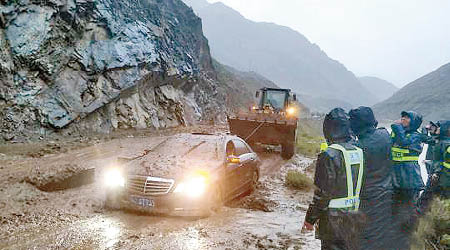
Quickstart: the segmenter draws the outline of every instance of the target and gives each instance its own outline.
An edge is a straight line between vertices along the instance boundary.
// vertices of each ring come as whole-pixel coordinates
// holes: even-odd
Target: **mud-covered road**
[[[111,211],[103,208],[104,195],[99,181],[79,187],[60,191],[44,192],[35,187],[43,181],[55,178],[65,169],[70,173],[71,169],[86,168],[95,168],[98,173],[104,167],[114,163],[117,157],[131,157],[141,154],[155,140],[163,135],[152,134],[94,142],[85,147],[73,147],[69,150],[61,150],[57,146],[41,155],[26,154],[27,151],[36,151],[37,145],[20,144],[16,149],[24,154],[19,154],[3,149],[0,157],[0,249],[45,249],[49,248],[100,249],[120,248],[145,249],[320,249],[320,243],[312,233],[304,234],[300,232],[308,202],[312,193],[288,189],[284,184],[284,176],[290,168],[305,172],[314,160],[297,155],[289,161],[283,161],[278,154],[265,154],[261,156],[263,163],[260,183],[257,192],[232,202],[210,217],[201,219],[195,219],[137,214],[121,211]]]

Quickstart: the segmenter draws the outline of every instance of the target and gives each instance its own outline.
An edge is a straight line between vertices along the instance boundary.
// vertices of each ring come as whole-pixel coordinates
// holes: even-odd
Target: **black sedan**
[[[115,208],[138,210],[146,212],[186,216],[208,216],[211,212],[220,207],[226,202],[246,193],[250,193],[255,188],[259,178],[259,169],[260,161],[257,155],[241,138],[224,134],[180,134],[172,136],[157,138],[152,138],[153,142],[150,148],[141,155],[135,159],[121,166],[108,167],[104,174],[104,184],[106,191],[106,205]]]

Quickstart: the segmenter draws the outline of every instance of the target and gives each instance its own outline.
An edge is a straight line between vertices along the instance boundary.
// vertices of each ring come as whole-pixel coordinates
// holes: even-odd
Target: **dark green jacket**
[[[443,163],[446,161],[449,161],[450,154],[446,154],[446,150],[450,147],[450,121],[446,121],[441,123],[441,135],[439,136],[439,140],[438,144],[434,147],[433,172],[440,174],[439,183],[438,185],[442,188],[446,189],[450,189],[450,169],[445,167]],[[447,159],[444,157],[447,156]]]

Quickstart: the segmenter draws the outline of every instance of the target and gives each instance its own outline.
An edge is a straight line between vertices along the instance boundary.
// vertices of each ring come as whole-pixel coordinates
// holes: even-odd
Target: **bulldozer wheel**
[[[282,148],[281,155],[283,159],[288,159],[292,158],[295,152],[295,148],[294,144],[288,143],[286,144],[282,144]]]

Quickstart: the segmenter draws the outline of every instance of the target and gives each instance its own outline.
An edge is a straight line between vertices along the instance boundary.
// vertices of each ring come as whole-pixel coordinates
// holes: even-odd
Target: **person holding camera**
[[[441,121],[436,130],[430,130],[431,136],[437,136],[437,143],[426,153],[430,152],[430,156],[431,160],[429,162],[430,167],[428,172],[429,178],[425,189],[418,201],[417,209],[418,215],[423,215],[428,209],[434,196],[436,194],[446,198],[450,198],[450,121]]]
[[[394,234],[398,249],[409,249],[411,242],[411,234],[409,230],[405,231],[404,226],[415,212],[416,207],[420,192],[424,186],[421,176],[420,166],[418,162],[422,149],[423,136],[417,131],[422,122],[422,116],[412,111],[403,111],[401,114],[401,119],[391,125],[392,131],[391,137],[393,145],[392,150],[393,176],[393,186],[394,190],[392,211],[394,228]]]

